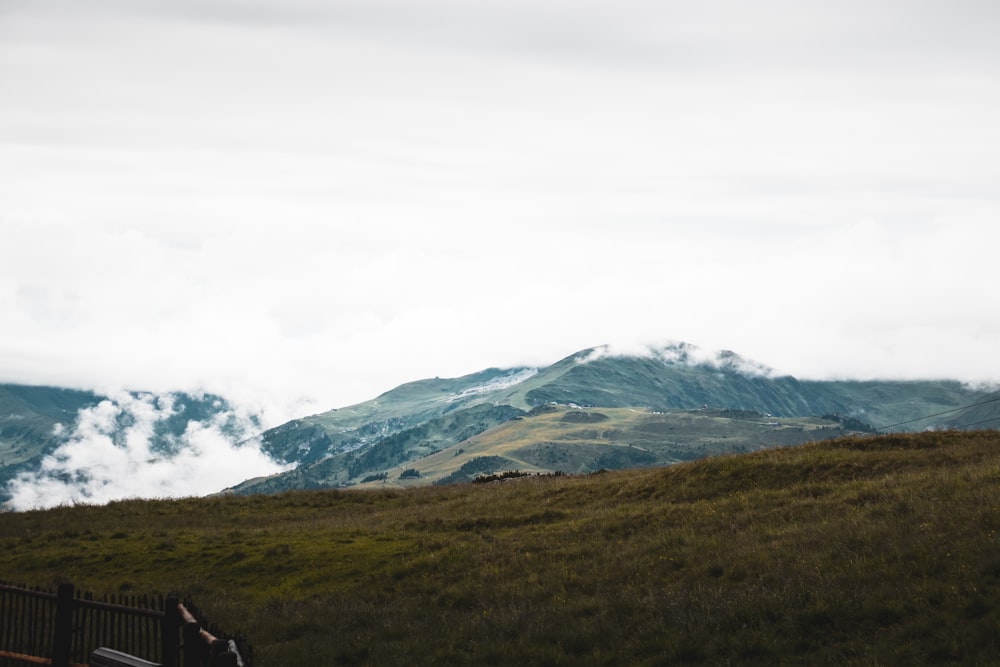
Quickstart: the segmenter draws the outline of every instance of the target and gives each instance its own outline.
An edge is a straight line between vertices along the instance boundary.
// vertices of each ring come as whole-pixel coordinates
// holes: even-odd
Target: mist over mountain
[[[801,381],[728,351],[710,352],[684,342],[635,350],[621,350],[604,346],[582,350],[546,367],[490,368],[457,378],[430,378],[403,384],[368,401],[294,420],[262,432],[260,418],[218,396],[122,392],[109,396],[58,388],[0,385],[0,489],[8,508],[23,509],[70,503],[99,503],[123,497],[171,497],[219,492],[258,493],[290,489],[461,482],[503,471],[579,473],[607,469],[662,465],[720,453],[789,445],[861,432],[1000,425],[1000,395],[954,381]]]
[[[127,497],[171,497],[201,495],[253,475],[278,471],[282,468],[260,452],[256,438],[261,428],[258,417],[211,394],[116,392],[108,396],[62,388],[0,385],[0,497],[11,508],[22,509],[79,503],[101,503]]]

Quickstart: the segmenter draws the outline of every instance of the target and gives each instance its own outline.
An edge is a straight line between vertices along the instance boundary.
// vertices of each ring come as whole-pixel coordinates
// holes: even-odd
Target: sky
[[[995,273],[1000,223],[1000,3],[976,0],[774,0],[769,2],[650,0],[364,0],[0,0],[0,381],[88,388],[211,391],[262,411],[267,423],[367,400],[405,381],[467,374],[490,366],[546,365],[586,347],[686,341],[707,349],[728,349],[797,378],[954,378],[972,382],[1000,382],[1000,288]]]

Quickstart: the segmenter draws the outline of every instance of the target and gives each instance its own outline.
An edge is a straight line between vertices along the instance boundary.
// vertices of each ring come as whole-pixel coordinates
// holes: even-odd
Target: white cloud
[[[174,413],[173,399],[168,395],[133,395],[121,392],[91,408],[81,410],[66,442],[44,459],[38,471],[21,474],[9,483],[9,508],[19,511],[70,504],[99,504],[126,498],[157,498],[202,495],[234,485],[252,477],[280,472],[282,468],[260,451],[258,442],[252,438],[256,430],[246,415],[231,411],[220,413],[210,422],[189,421],[183,434],[164,446],[154,445],[154,428]]]

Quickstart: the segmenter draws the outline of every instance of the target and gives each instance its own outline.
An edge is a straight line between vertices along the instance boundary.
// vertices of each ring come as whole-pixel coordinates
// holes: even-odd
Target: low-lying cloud
[[[276,473],[285,469],[262,452],[254,435],[258,428],[251,414],[220,404],[221,410],[205,420],[188,420],[180,433],[162,435],[164,421],[178,414],[174,396],[119,392],[92,408],[81,410],[66,442],[42,461],[39,470],[22,474],[10,482],[8,508],[19,511],[73,504],[100,504],[127,498],[166,498],[204,495],[221,490],[252,477]]]
[[[759,362],[745,358],[730,350],[714,350],[704,349],[696,345],[681,341],[670,341],[662,343],[641,343],[637,342],[605,344],[594,348],[586,356],[581,359],[581,363],[587,363],[607,357],[618,357],[635,356],[658,360],[669,365],[696,366],[705,366],[739,373],[743,375],[769,377],[774,374],[774,370]]]

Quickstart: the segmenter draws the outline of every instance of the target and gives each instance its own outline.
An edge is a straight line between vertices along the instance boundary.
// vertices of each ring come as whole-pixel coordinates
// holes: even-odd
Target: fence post
[[[161,654],[162,662],[165,667],[178,667],[181,620],[178,608],[179,596],[171,594],[167,596],[165,602],[164,615],[161,630]]]
[[[58,585],[52,656],[52,667],[69,667],[73,627],[74,585],[67,583]]]
[[[200,634],[200,625],[196,622],[186,622],[183,627],[184,651],[183,649],[184,660],[183,667],[201,667],[203,651],[202,648],[202,640]]]

